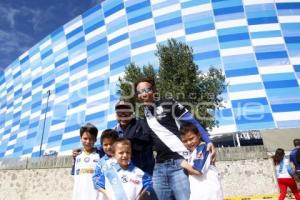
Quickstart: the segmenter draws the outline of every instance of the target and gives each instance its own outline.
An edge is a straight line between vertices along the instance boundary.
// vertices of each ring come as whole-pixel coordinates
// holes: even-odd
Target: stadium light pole
[[[47,92],[47,99],[45,112],[43,124],[42,135],[40,146],[40,158],[42,155],[42,150],[43,140],[44,136],[45,128],[47,113],[48,108],[49,98],[51,94],[51,92],[49,89]]]
[[[236,147],[235,134],[233,131],[232,136],[234,147]]]
[[[240,140],[239,133],[238,132],[234,133],[236,134],[237,146],[240,147],[241,145],[240,144]]]

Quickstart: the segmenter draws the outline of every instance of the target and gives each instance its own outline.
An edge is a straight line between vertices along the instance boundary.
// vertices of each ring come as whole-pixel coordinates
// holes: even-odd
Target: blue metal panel
[[[167,1],[153,4],[148,0],[125,1],[121,0],[107,0],[92,8],[65,25],[56,29],[33,47],[28,52],[11,63],[5,71],[0,71],[0,127],[5,127],[0,135],[0,157],[39,156],[39,151],[33,152],[34,147],[39,146],[43,124],[43,115],[47,111],[52,113],[45,121],[44,141],[48,149],[53,148],[62,152],[80,146],[79,135],[67,136],[65,140],[62,134],[76,132],[86,122],[95,123],[99,129],[111,128],[116,125],[116,120],[106,117],[114,113],[114,104],[120,96],[116,93],[117,76],[123,73],[126,66],[132,61],[141,66],[153,63],[155,70],[159,70],[159,64],[154,49],[147,49],[143,47],[156,45],[158,41],[165,43],[165,35],[169,35],[189,44],[193,49],[194,61],[205,73],[211,65],[223,69],[229,84],[223,95],[229,107],[215,112],[215,117],[219,122],[221,131],[222,126],[231,126],[241,130],[273,128],[300,127],[298,112],[300,107],[300,65],[299,60],[300,38],[300,23],[292,19],[299,14],[300,3],[291,2],[277,3],[259,3],[244,6],[242,0],[194,0],[182,2],[177,0]],[[275,120],[272,115],[274,112],[278,116],[289,113],[294,114],[297,120]],[[54,90],[47,107],[45,89]],[[247,20],[248,24],[231,24],[226,22],[233,20],[243,20]],[[110,107],[103,110],[93,109],[105,103]],[[80,82],[84,82],[87,87],[72,88]],[[197,11],[196,6],[208,5],[205,10]],[[176,9],[166,9],[162,15],[155,11],[168,7]],[[260,90],[261,98],[249,91]],[[88,114],[80,109],[82,104],[89,110]],[[240,91],[247,96],[236,97]],[[185,35],[173,35],[174,30]],[[20,138],[16,136],[21,132],[25,135]],[[8,146],[9,140],[17,143]],[[120,17],[112,17],[115,13],[119,13]],[[232,92],[235,100],[229,100]],[[44,66],[50,67],[44,72]],[[143,21],[150,23],[144,26]],[[192,9],[192,14],[186,11]],[[273,24],[268,27],[263,24]],[[78,55],[84,56],[78,60]],[[264,38],[269,42],[263,43]],[[79,25],[72,29],[75,24]]]

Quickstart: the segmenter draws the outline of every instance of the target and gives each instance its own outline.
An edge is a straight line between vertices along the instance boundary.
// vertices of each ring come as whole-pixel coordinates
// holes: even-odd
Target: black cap
[[[115,110],[126,109],[128,112],[129,110],[133,112],[133,107],[131,103],[127,101],[123,100],[120,100],[115,106]]]

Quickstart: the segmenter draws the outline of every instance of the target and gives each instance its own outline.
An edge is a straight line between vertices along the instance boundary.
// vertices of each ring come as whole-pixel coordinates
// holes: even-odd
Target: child
[[[200,134],[195,126],[191,123],[186,123],[181,126],[180,132],[180,136],[183,143],[187,149],[191,152],[191,156],[188,162],[184,161],[182,163],[182,167],[186,169],[189,173],[190,189],[191,193],[190,196],[190,200],[222,200],[223,198],[221,185],[220,181],[219,174],[215,166],[211,165],[211,154],[207,151],[207,147],[205,143],[201,143]]]
[[[151,177],[138,168],[134,166],[131,162],[131,144],[129,140],[124,138],[120,138],[115,141],[112,148],[113,156],[117,163],[111,163],[111,167],[103,169],[102,167],[102,173],[100,179],[100,184],[101,188],[98,190],[105,195],[107,199],[112,200],[121,200],[125,199],[130,200],[140,199],[143,195],[147,196],[147,191],[150,191],[152,188],[152,182]]]
[[[96,199],[98,194],[93,185],[92,176],[94,174],[95,168],[97,163],[100,158],[98,153],[96,153],[94,146],[98,133],[98,129],[92,124],[89,123],[84,126],[80,128],[80,140],[83,146],[83,150],[75,159],[74,174],[73,200],[77,200]]]
[[[102,132],[100,140],[101,146],[105,154],[98,162],[96,166],[95,172],[93,176],[93,180],[94,186],[97,191],[100,189],[100,178],[102,173],[102,169],[105,169],[111,166],[112,161],[113,163],[112,154],[112,147],[113,143],[117,140],[118,136],[118,134],[115,130],[111,129],[107,129]],[[99,199],[105,199],[101,193],[98,198]]]
[[[101,145],[99,149],[96,149],[96,152],[99,154],[100,158],[104,157],[105,155],[109,155],[107,156],[106,156],[106,160],[109,157],[111,157],[111,153],[108,152],[111,152],[111,148],[114,141],[115,140],[118,138],[118,135],[116,131],[112,129],[107,129],[103,131],[100,138],[100,143]],[[83,149],[77,148],[79,149],[73,149],[72,152],[72,156],[75,161],[76,156],[80,154],[82,150]],[[71,174],[73,175],[74,173],[74,162],[72,167]],[[104,149],[105,147],[105,151]]]
[[[296,200],[300,200],[300,196],[297,190],[297,186],[295,180],[290,176],[291,170],[292,170],[288,160],[284,158],[285,154],[283,149],[279,148],[275,151],[275,155],[271,158],[273,158],[273,162],[276,170],[276,174],[280,192],[279,200],[284,200],[287,192],[287,187],[289,187],[293,193],[295,197]]]

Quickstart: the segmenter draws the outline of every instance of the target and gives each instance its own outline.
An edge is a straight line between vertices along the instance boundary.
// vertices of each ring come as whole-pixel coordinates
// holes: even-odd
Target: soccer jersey
[[[194,124],[199,130],[205,142],[210,142],[209,138],[207,133],[193,117],[185,107],[179,103],[175,101],[158,101],[153,105],[149,106],[145,106],[145,116],[148,124],[153,133],[151,134],[157,155],[156,160],[159,163],[163,162],[170,159],[177,159],[188,158],[189,152],[183,144],[180,139],[179,133],[180,123],[185,122],[189,122]]]
[[[98,162],[95,169],[95,174],[94,172],[93,178],[94,188],[98,191],[101,187],[101,177],[103,173],[104,170],[106,170],[111,167],[112,163],[116,162],[114,158],[109,157],[105,154]],[[98,200],[106,200],[105,196],[100,192],[98,194]]]
[[[152,142],[150,132],[151,134],[151,130],[148,126],[145,120],[146,119],[137,119],[133,118],[130,122],[125,130],[121,128],[119,122],[115,128],[115,129],[118,133],[119,137],[123,137],[129,139],[131,143],[132,149],[132,155],[131,160],[133,164],[141,169],[145,172],[152,174],[155,161],[154,159],[152,147]]]
[[[84,151],[82,153],[77,156],[76,157],[75,161],[74,178],[73,199],[74,200],[90,200],[97,199],[97,194],[98,192],[94,188],[92,177],[95,171],[95,169],[96,165],[100,158],[98,153],[95,151],[92,153],[88,153]]]
[[[111,167],[112,163],[116,163],[116,160],[113,158],[106,155],[100,159],[97,164],[95,170],[95,172],[93,176],[93,180],[95,189],[97,189],[101,188],[101,183],[100,178],[103,173],[103,170],[106,170]]]
[[[110,196],[112,200],[130,200],[135,199],[138,195],[144,188],[148,190],[152,189],[152,182],[151,177],[138,168],[131,163],[126,170],[122,169],[118,163],[112,163],[110,167],[102,170],[102,174],[100,178],[100,186],[107,191]]]
[[[211,154],[206,150],[207,146],[204,144],[200,144],[192,153],[189,162],[193,167],[196,170],[202,173],[200,176],[192,175],[189,176],[191,194],[190,195],[190,200],[222,200],[223,198],[222,189],[219,175],[218,171],[216,167],[210,164],[211,160]]]
[[[289,172],[290,170],[291,172],[291,167],[289,163],[289,160],[285,158],[278,164],[280,165],[276,165],[275,170],[276,168],[276,172],[277,178],[291,178],[291,176]]]
[[[103,147],[100,147],[95,149],[96,153],[98,153],[100,158],[102,158],[105,154],[102,148]],[[71,170],[71,175],[74,175],[75,173],[75,168],[76,158],[73,158],[73,162]],[[82,149],[80,149],[80,151],[81,153]]]

